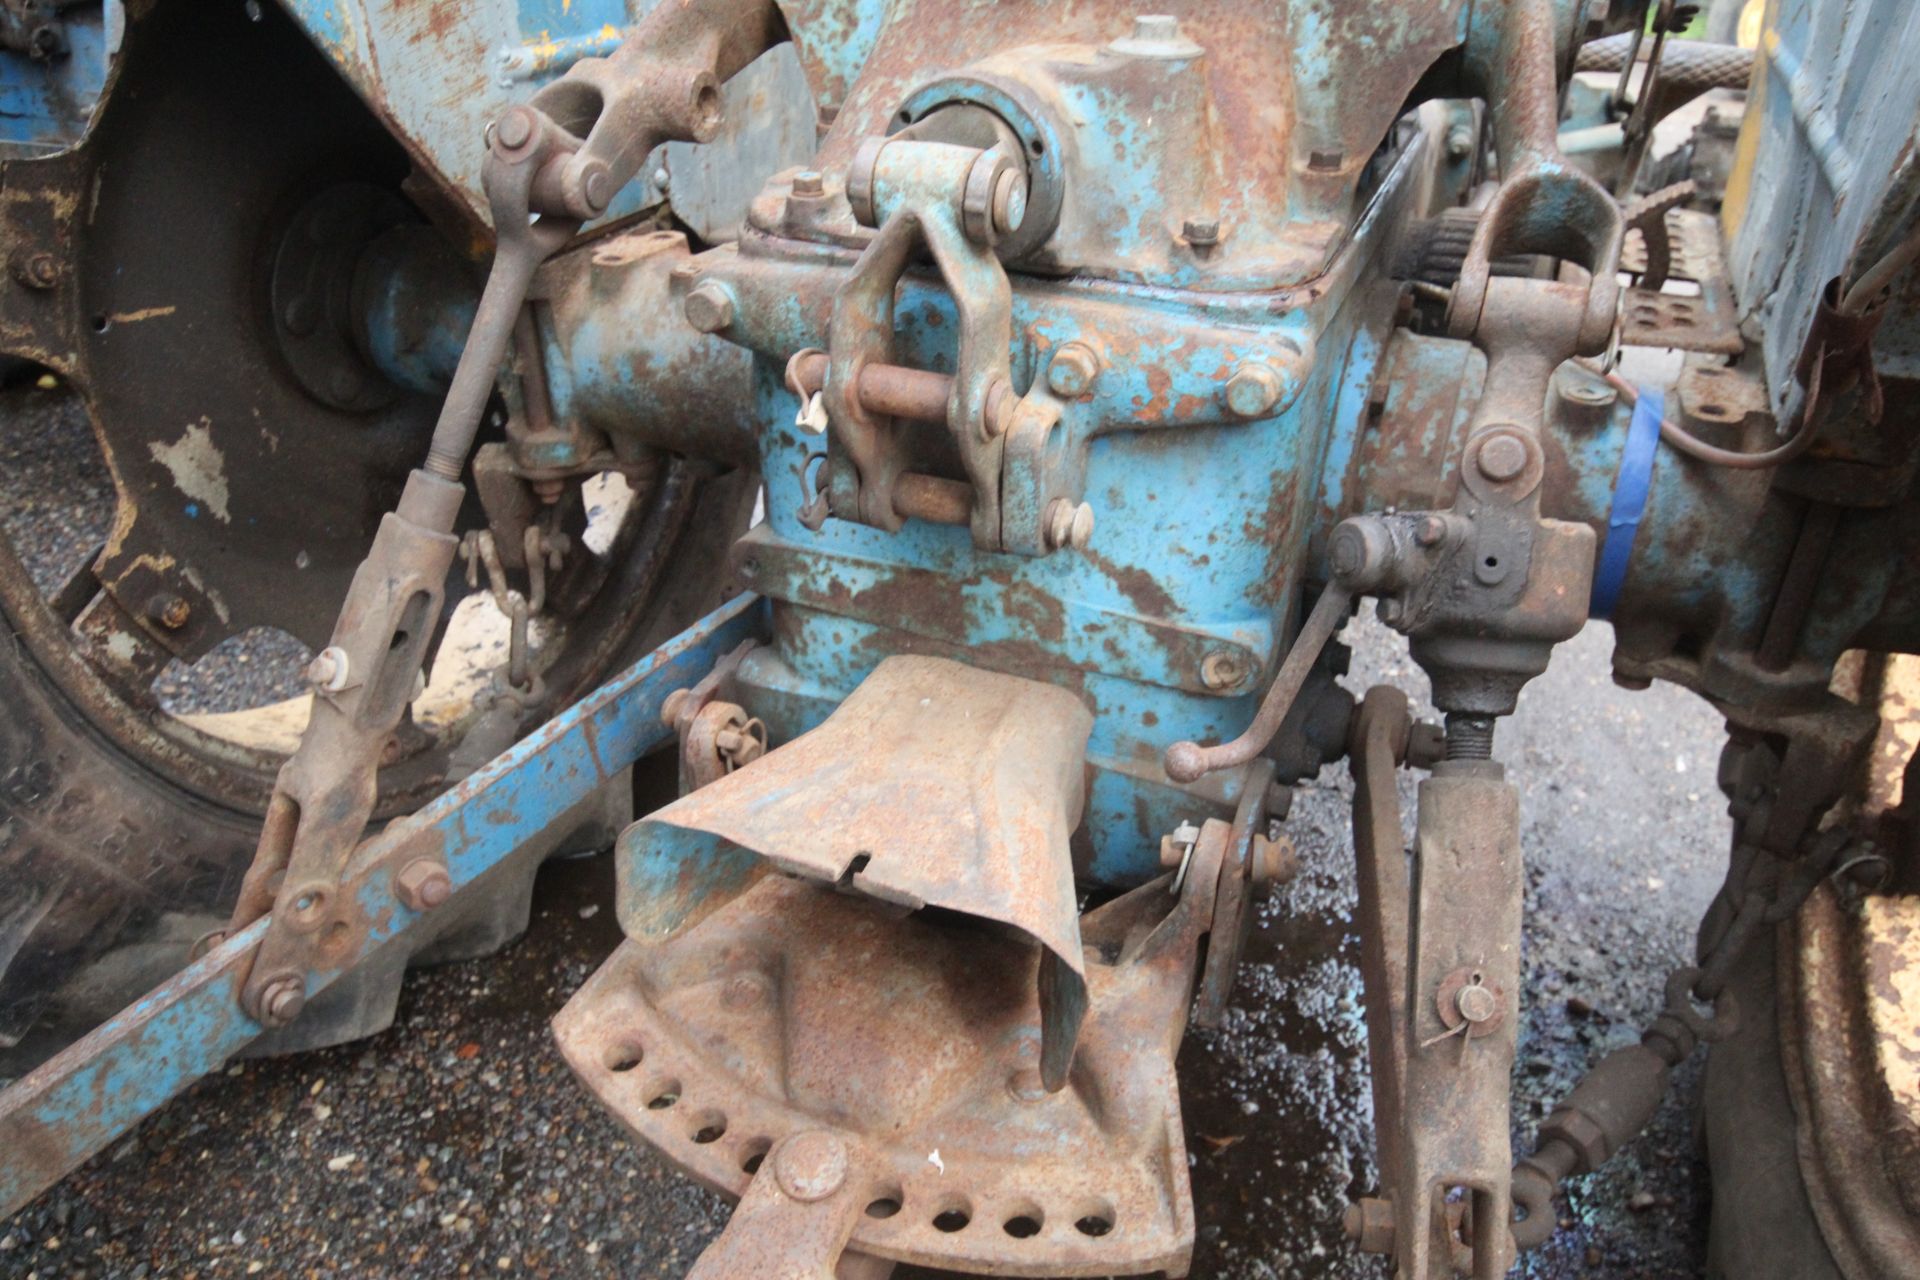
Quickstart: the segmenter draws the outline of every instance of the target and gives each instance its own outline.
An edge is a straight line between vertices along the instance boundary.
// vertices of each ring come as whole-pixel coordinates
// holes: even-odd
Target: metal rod
[[[1176,782],[1191,783],[1211,772],[1244,764],[1263,751],[1280,727],[1325,644],[1346,620],[1351,600],[1350,592],[1336,584],[1325,588],[1296,637],[1248,729],[1230,742],[1206,747],[1191,741],[1176,742],[1166,750],[1163,763],[1167,775]]]

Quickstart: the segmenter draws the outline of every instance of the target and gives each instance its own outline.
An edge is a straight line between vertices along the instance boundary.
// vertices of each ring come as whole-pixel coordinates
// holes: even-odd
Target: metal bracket
[[[955,373],[948,384],[944,415],[973,489],[969,520],[977,547],[996,551],[1002,547],[1000,495],[1004,435],[1014,400],[1011,376],[1012,294],[1006,271],[981,227],[974,191],[982,186],[997,189],[1017,166],[998,151],[901,139],[873,139],[861,150],[848,189],[862,220],[880,229],[835,297],[829,330],[827,375],[822,393],[829,420],[830,500],[835,513],[893,532],[904,522],[894,494],[905,461],[892,415],[875,411],[877,397],[864,393],[863,376],[911,374],[893,360],[894,305],[897,288],[915,252],[926,250],[954,299],[960,322]]]

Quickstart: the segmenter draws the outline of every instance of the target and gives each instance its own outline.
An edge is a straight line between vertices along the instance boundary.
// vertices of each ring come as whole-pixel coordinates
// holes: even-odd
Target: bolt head
[[[995,184],[991,209],[994,226],[997,234],[1006,235],[1015,232],[1023,224],[1028,202],[1028,184],[1019,171],[1010,168],[999,176]]]
[[[1415,539],[1419,546],[1430,547],[1437,545],[1444,539],[1446,528],[1444,520],[1439,515],[1427,515],[1420,520],[1415,531]]]
[[[794,176],[791,186],[792,194],[803,197],[819,197],[825,195],[825,184],[823,175],[819,171],[803,170]]]
[[[733,300],[725,288],[715,283],[709,282],[698,286],[689,292],[685,302],[685,313],[690,324],[700,333],[719,333],[732,325],[735,313]]]
[[[1054,394],[1064,399],[1076,399],[1086,394],[1094,384],[1100,371],[1098,358],[1091,348],[1079,342],[1069,342],[1060,347],[1055,353],[1048,367],[1048,385]]]
[[[1135,15],[1133,22],[1132,39],[1142,42],[1171,42],[1180,39],[1180,26],[1176,16],[1163,14]]]
[[[1344,522],[1330,535],[1328,548],[1329,564],[1336,579],[1349,580],[1361,577],[1370,569],[1372,561],[1371,544],[1362,530]]]
[[[587,169],[581,179],[581,190],[586,206],[596,213],[604,211],[608,206],[614,193],[611,173],[605,165],[597,163]]]
[[[775,1152],[773,1163],[780,1187],[790,1198],[805,1203],[813,1203],[834,1195],[845,1183],[850,1169],[850,1158],[845,1144],[836,1134],[814,1130],[797,1134],[784,1141]]]
[[[1338,149],[1315,149],[1309,153],[1309,170],[1316,172],[1337,172],[1344,165],[1344,152]]]
[[[1514,435],[1501,433],[1485,441],[1479,449],[1477,458],[1479,470],[1488,479],[1497,483],[1503,483],[1515,479],[1525,470],[1529,454],[1524,443]]]
[[[516,105],[503,113],[496,124],[494,134],[496,141],[504,148],[512,150],[525,146],[532,138],[534,133],[534,120],[530,109]]]
[[[1227,406],[1235,416],[1245,419],[1259,418],[1269,413],[1280,400],[1283,390],[1283,380],[1278,372],[1264,363],[1253,362],[1240,366],[1229,378],[1225,390]]]
[[[22,280],[31,287],[44,290],[52,288],[57,282],[59,273],[58,263],[50,253],[40,252],[29,256],[23,265]]]
[[[396,894],[405,905],[414,911],[428,911],[444,904],[452,894],[451,878],[444,867],[435,859],[421,858],[409,862],[397,873],[395,884]]]
[[[1216,650],[1204,656],[1200,673],[1202,682],[1207,688],[1217,690],[1231,689],[1243,683],[1248,676],[1248,667],[1242,655],[1232,650]]]
[[[1195,249],[1207,249],[1213,247],[1219,243],[1220,229],[1218,221],[1213,219],[1189,218],[1182,223],[1182,237]]]

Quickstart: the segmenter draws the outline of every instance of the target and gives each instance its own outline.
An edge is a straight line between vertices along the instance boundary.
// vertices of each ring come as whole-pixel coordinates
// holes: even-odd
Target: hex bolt
[[[395,877],[395,894],[405,906],[417,912],[425,912],[443,905],[451,895],[452,887],[449,873],[437,860],[430,858],[417,858],[404,865]]]
[[[845,1143],[835,1134],[820,1130],[812,1130],[790,1136],[776,1150],[773,1161],[775,1173],[780,1187],[790,1198],[805,1203],[817,1202],[833,1195],[844,1186],[849,1172],[850,1158]]]
[[[735,312],[734,302],[727,290],[719,284],[708,282],[700,285],[689,292],[685,301],[685,313],[689,322],[697,331],[709,334],[718,333],[732,326]]]
[[[1200,673],[1202,682],[1208,689],[1219,690],[1231,689],[1240,685],[1246,680],[1249,670],[1243,655],[1234,650],[1220,649],[1207,653],[1203,659]]]
[[[1415,528],[1415,540],[1421,547],[1432,547],[1439,544],[1444,538],[1446,531],[1445,521],[1439,516],[1430,514],[1423,517]]]
[[[1503,483],[1518,477],[1526,468],[1528,457],[1527,446],[1516,436],[1504,432],[1493,436],[1482,444],[1477,453],[1477,465],[1483,476],[1496,483]]]
[[[1135,15],[1133,20],[1132,39],[1138,42],[1163,42],[1170,43],[1179,39],[1181,34],[1178,18],[1174,15],[1160,14]]]
[[[1049,365],[1047,374],[1048,386],[1054,394],[1064,399],[1077,399],[1090,391],[1100,372],[1100,364],[1096,354],[1088,345],[1078,342],[1068,342],[1056,350]]]
[[[1458,161],[1466,158],[1472,154],[1474,145],[1474,134],[1466,124],[1455,124],[1446,135],[1446,153],[1452,159]]]
[[[1094,514],[1090,505],[1085,503],[1075,504],[1068,498],[1055,498],[1046,509],[1046,543],[1051,549],[1084,548],[1090,539],[1094,524]]]
[[[1183,222],[1181,235],[1192,248],[1202,251],[1210,250],[1219,243],[1220,228],[1218,221],[1213,219],[1189,218]]]
[[[1280,400],[1284,387],[1281,375],[1269,365],[1258,362],[1250,362],[1242,365],[1230,376],[1225,389],[1227,407],[1235,416],[1245,419],[1253,419],[1265,416]]]
[[[1395,1233],[1393,1207],[1391,1202],[1380,1198],[1368,1197],[1348,1204],[1343,1216],[1343,1230],[1347,1237],[1363,1252],[1371,1254],[1385,1254],[1393,1252]]]
[[[1498,1013],[1498,1000],[1493,991],[1479,983],[1470,983],[1459,990],[1455,997],[1455,1007],[1469,1025],[1476,1026],[1492,1020]]]
[[[262,988],[259,998],[259,1018],[268,1027],[283,1027],[295,1020],[305,1006],[305,982],[300,976],[288,975],[270,981]]]
[[[191,606],[187,600],[176,594],[162,592],[155,595],[148,601],[146,613],[150,620],[169,630],[177,630],[185,626],[191,617]]]
[[[822,197],[825,193],[825,184],[823,175],[819,171],[803,170],[796,174],[792,180],[791,189],[793,195],[807,198]]]

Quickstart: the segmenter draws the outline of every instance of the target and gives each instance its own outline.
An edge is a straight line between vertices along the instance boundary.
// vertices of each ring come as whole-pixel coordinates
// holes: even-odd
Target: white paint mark
[[[224,471],[224,457],[212,440],[209,419],[202,417],[198,423],[190,424],[181,438],[172,444],[150,443],[149,450],[154,459],[169,471],[176,487],[183,495],[205,505],[206,509],[223,523],[231,523],[228,509],[229,491]]]

